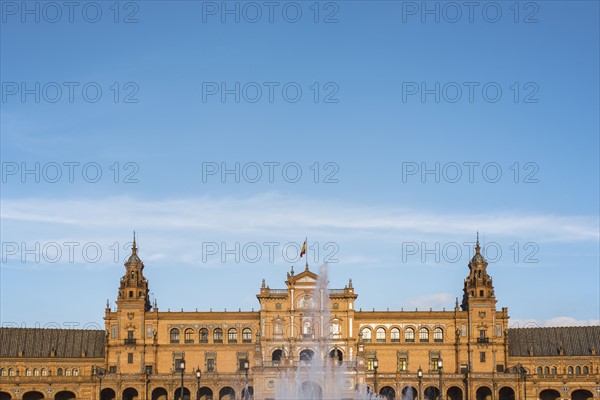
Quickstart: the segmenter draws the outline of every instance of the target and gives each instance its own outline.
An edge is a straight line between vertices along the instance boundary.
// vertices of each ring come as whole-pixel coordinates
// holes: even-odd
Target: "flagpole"
[[[305,255],[306,259],[306,269],[308,272],[309,267],[308,266],[308,244],[307,237],[305,237],[306,249]]]

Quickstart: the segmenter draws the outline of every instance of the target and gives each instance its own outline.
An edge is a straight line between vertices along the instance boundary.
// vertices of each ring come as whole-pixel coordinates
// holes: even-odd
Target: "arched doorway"
[[[298,398],[302,399],[306,399],[321,400],[322,398],[322,389],[320,385],[315,382],[309,381],[305,381],[300,385]]]
[[[9,393],[5,392],[0,392],[0,400],[11,400],[11,395]]]
[[[484,386],[477,388],[476,395],[476,399],[479,400],[492,400],[492,392],[490,388],[485,386]]]
[[[113,389],[109,388],[106,388],[101,391],[101,397],[100,395],[101,400],[115,400],[116,398],[116,393]]]
[[[72,400],[76,399],[76,397],[74,393],[69,391],[62,391],[55,394],[55,400]]]
[[[199,395],[200,393],[200,400],[212,400],[213,398],[213,392],[210,388],[206,387],[202,387],[200,390]]]
[[[561,398],[561,397],[560,393],[556,390],[551,389],[547,389],[540,392],[540,400],[556,400]]]
[[[437,387],[433,386],[430,386],[425,389],[424,394],[425,399],[430,400],[437,400],[440,394],[439,390]]]
[[[341,350],[336,348],[335,348],[329,352],[329,358],[332,359],[337,359],[338,363],[340,363],[341,364],[343,360],[343,354]]]
[[[392,387],[388,386],[385,386],[381,388],[379,392],[380,397],[384,398],[388,400],[395,400],[395,391]]]
[[[35,391],[30,391],[32,392],[28,392],[23,395],[23,400],[39,400],[44,399],[44,395],[42,393]]]
[[[309,363],[314,357],[315,353],[313,350],[309,349],[305,349],[300,352],[300,361]]]
[[[246,388],[243,388],[242,391],[242,400],[249,400],[253,399],[253,388],[252,386],[248,386],[247,394],[246,392]]]
[[[594,397],[593,396],[592,392],[583,389],[579,389],[572,392],[571,397],[572,400],[590,400]]]
[[[462,400],[463,396],[463,392],[462,389],[456,386],[453,386],[447,389],[447,398],[450,400]]]
[[[182,388],[180,387],[178,387],[175,391],[174,397],[175,399],[176,400],[187,400],[191,398],[190,395],[190,390],[185,387],[183,387],[183,399],[182,398],[181,392]]]
[[[152,400],[168,400],[168,394],[167,390],[161,387],[159,388],[155,388],[152,392],[151,397],[152,395]]]
[[[283,350],[281,349],[277,349],[273,351],[272,354],[271,359],[272,357],[273,364],[278,364],[280,363],[283,356]]]
[[[235,390],[231,387],[226,386],[228,387],[223,387],[219,392],[219,400],[235,400]]]
[[[133,388],[128,388],[123,391],[123,395],[122,399],[125,400],[139,400],[139,395],[137,390]]]
[[[418,394],[417,389],[411,386],[407,386],[402,389],[402,399],[405,400],[409,400],[418,399]]]
[[[515,392],[512,388],[508,387],[502,387],[499,392],[499,400],[515,400]]]

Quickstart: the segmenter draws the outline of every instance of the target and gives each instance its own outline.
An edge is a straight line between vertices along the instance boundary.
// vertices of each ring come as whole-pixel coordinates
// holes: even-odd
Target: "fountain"
[[[366,400],[375,398],[374,394],[368,391],[366,386],[354,386],[355,369],[348,363],[340,362],[337,357],[337,351],[334,346],[331,357],[329,350],[333,346],[330,334],[330,326],[320,324],[320,332],[309,332],[316,336],[311,350],[304,350],[299,361],[295,363],[296,368],[287,369],[279,374],[275,390],[275,398],[279,400],[296,400],[303,399],[307,400],[362,399]],[[320,267],[315,290],[313,294],[311,307],[306,310],[305,316],[314,320],[325,321],[331,321],[331,313],[329,304],[327,263]]]

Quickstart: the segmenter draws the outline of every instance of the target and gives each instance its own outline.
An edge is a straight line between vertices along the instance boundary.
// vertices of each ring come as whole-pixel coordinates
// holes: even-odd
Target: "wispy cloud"
[[[595,326],[600,325],[600,319],[589,319],[579,320],[572,317],[564,316],[560,316],[542,320],[537,320],[533,319],[529,320],[521,319],[510,319],[510,328],[524,328],[547,327],[581,326]]]

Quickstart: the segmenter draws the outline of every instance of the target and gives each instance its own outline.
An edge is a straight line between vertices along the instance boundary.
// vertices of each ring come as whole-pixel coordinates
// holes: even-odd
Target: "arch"
[[[57,371],[57,376],[62,376],[63,374],[63,370],[62,368],[58,368]]]
[[[385,328],[381,327],[378,327],[376,330],[376,342],[380,342],[381,343],[386,341],[386,332]]]
[[[100,399],[101,400],[115,400],[116,398],[116,393],[113,389],[109,388],[102,389]]]
[[[213,342],[216,343],[223,343],[223,330],[220,328],[215,328],[213,331]]]
[[[572,392],[571,397],[572,400],[590,400],[594,397],[593,396],[592,392],[589,391],[584,389],[579,389]]]
[[[318,383],[311,381],[305,381],[300,385],[299,389],[298,398],[303,399],[308,399],[321,400],[323,397],[322,388]]]
[[[304,349],[300,351],[299,358],[301,362],[305,362],[310,363],[314,357],[315,353],[313,350],[309,349]]]
[[[447,389],[447,398],[450,400],[462,400],[463,398],[463,393],[462,389],[456,386],[453,386]]]
[[[13,368],[9,368],[8,372],[8,376],[15,376],[15,370]]]
[[[65,376],[71,376],[71,370],[69,368],[65,368],[64,373]]]
[[[181,387],[178,387],[175,391],[174,396],[175,400],[180,400],[180,399],[185,400],[191,399],[190,398],[190,390],[185,387],[183,387],[183,399],[182,399],[181,392]]]
[[[137,390],[133,388],[127,388],[123,391],[122,400],[139,400],[139,395]]]
[[[41,371],[41,376],[48,376],[48,370],[46,368],[42,368]]]
[[[242,331],[242,343],[251,343],[252,341],[252,330],[249,328],[244,328]]]
[[[168,394],[167,390],[161,387],[154,389],[151,394],[151,399],[154,400],[168,400]]]
[[[365,327],[361,330],[362,336],[362,341],[365,342],[371,342],[372,338],[372,332],[370,328],[366,327]]]
[[[25,400],[39,400],[44,399],[44,397],[43,393],[36,391],[31,391],[24,394],[22,399]]]
[[[543,375],[543,368],[540,366],[538,366],[537,369],[537,375],[539,376]]]
[[[242,391],[242,400],[250,399],[254,399],[253,398],[254,391],[252,386],[248,386],[247,394],[246,392],[246,388],[243,388]]]
[[[206,328],[201,328],[199,331],[199,343],[208,343],[208,329]]]
[[[429,342],[429,332],[428,328],[424,327],[421,327],[419,330],[419,341],[422,342]]]
[[[281,349],[276,349],[272,352],[271,359],[274,363],[279,363],[281,360],[283,356],[283,350]]]
[[[184,332],[184,343],[189,344],[193,344],[194,342],[194,330],[191,328],[186,328]]]
[[[38,368],[34,368],[33,372],[33,376],[40,376],[40,370]]]
[[[552,389],[547,389],[541,391],[539,396],[541,400],[557,400],[561,398],[561,397],[560,393],[556,390]]]
[[[9,393],[5,392],[0,392],[0,400],[11,400],[11,395]]]
[[[79,376],[79,372],[78,368],[73,368],[72,373],[73,376]]]
[[[235,400],[235,390],[231,387],[227,386],[222,388],[221,388],[219,392],[219,400]]]
[[[423,395],[424,393],[424,399],[431,400],[437,400],[440,394],[439,390],[437,387],[433,386],[429,386],[424,390]]]
[[[443,336],[444,336],[443,329],[440,327],[436,327],[433,332],[433,334],[434,342],[441,343],[444,341]]]
[[[550,375],[550,369],[547,365],[544,369],[544,375]]]
[[[7,376],[7,369],[5,368],[1,368],[0,371],[0,376],[4,377]]]
[[[200,387],[199,394],[200,400],[212,400],[213,396],[213,390],[208,387],[202,387],[201,389]]]
[[[499,400],[515,400],[515,392],[513,388],[509,387],[502,387],[499,392]]]
[[[418,393],[416,388],[412,386],[407,386],[402,389],[402,399],[405,400],[411,400],[418,399]]]
[[[228,331],[228,343],[237,343],[238,339],[238,332],[236,328],[229,328]]]
[[[476,394],[476,400],[491,400],[492,398],[492,392],[490,388],[486,386],[482,386],[477,389]]]
[[[589,370],[588,366],[584,366],[583,369],[583,374],[585,375],[589,374]]]
[[[337,359],[338,363],[341,363],[343,360],[343,355],[342,351],[338,348],[336,347],[329,352],[329,358],[332,359]]]
[[[580,366],[576,366],[575,370],[575,374],[577,375],[581,375],[581,368]]]
[[[414,342],[415,336],[415,332],[414,328],[410,327],[407,327],[405,331],[405,342],[409,342],[410,343]]]
[[[179,343],[180,341],[180,331],[178,328],[174,328],[170,330],[170,343]]]
[[[56,400],[72,400],[76,399],[76,397],[74,393],[69,391],[63,391],[56,393],[56,394],[54,398]]]
[[[31,368],[27,368],[26,371],[26,376],[28,377],[32,376],[32,370]]]
[[[396,327],[393,327],[390,331],[390,336],[391,342],[400,342],[400,335],[401,337],[400,329]]]
[[[558,367],[554,366],[552,368],[552,375],[556,375],[557,373],[557,368]]]
[[[392,387],[388,386],[384,386],[379,390],[379,394],[382,399],[393,400],[395,400],[395,391]]]
[[[568,368],[567,372],[569,375],[573,375],[574,371],[573,366],[568,366]]]

